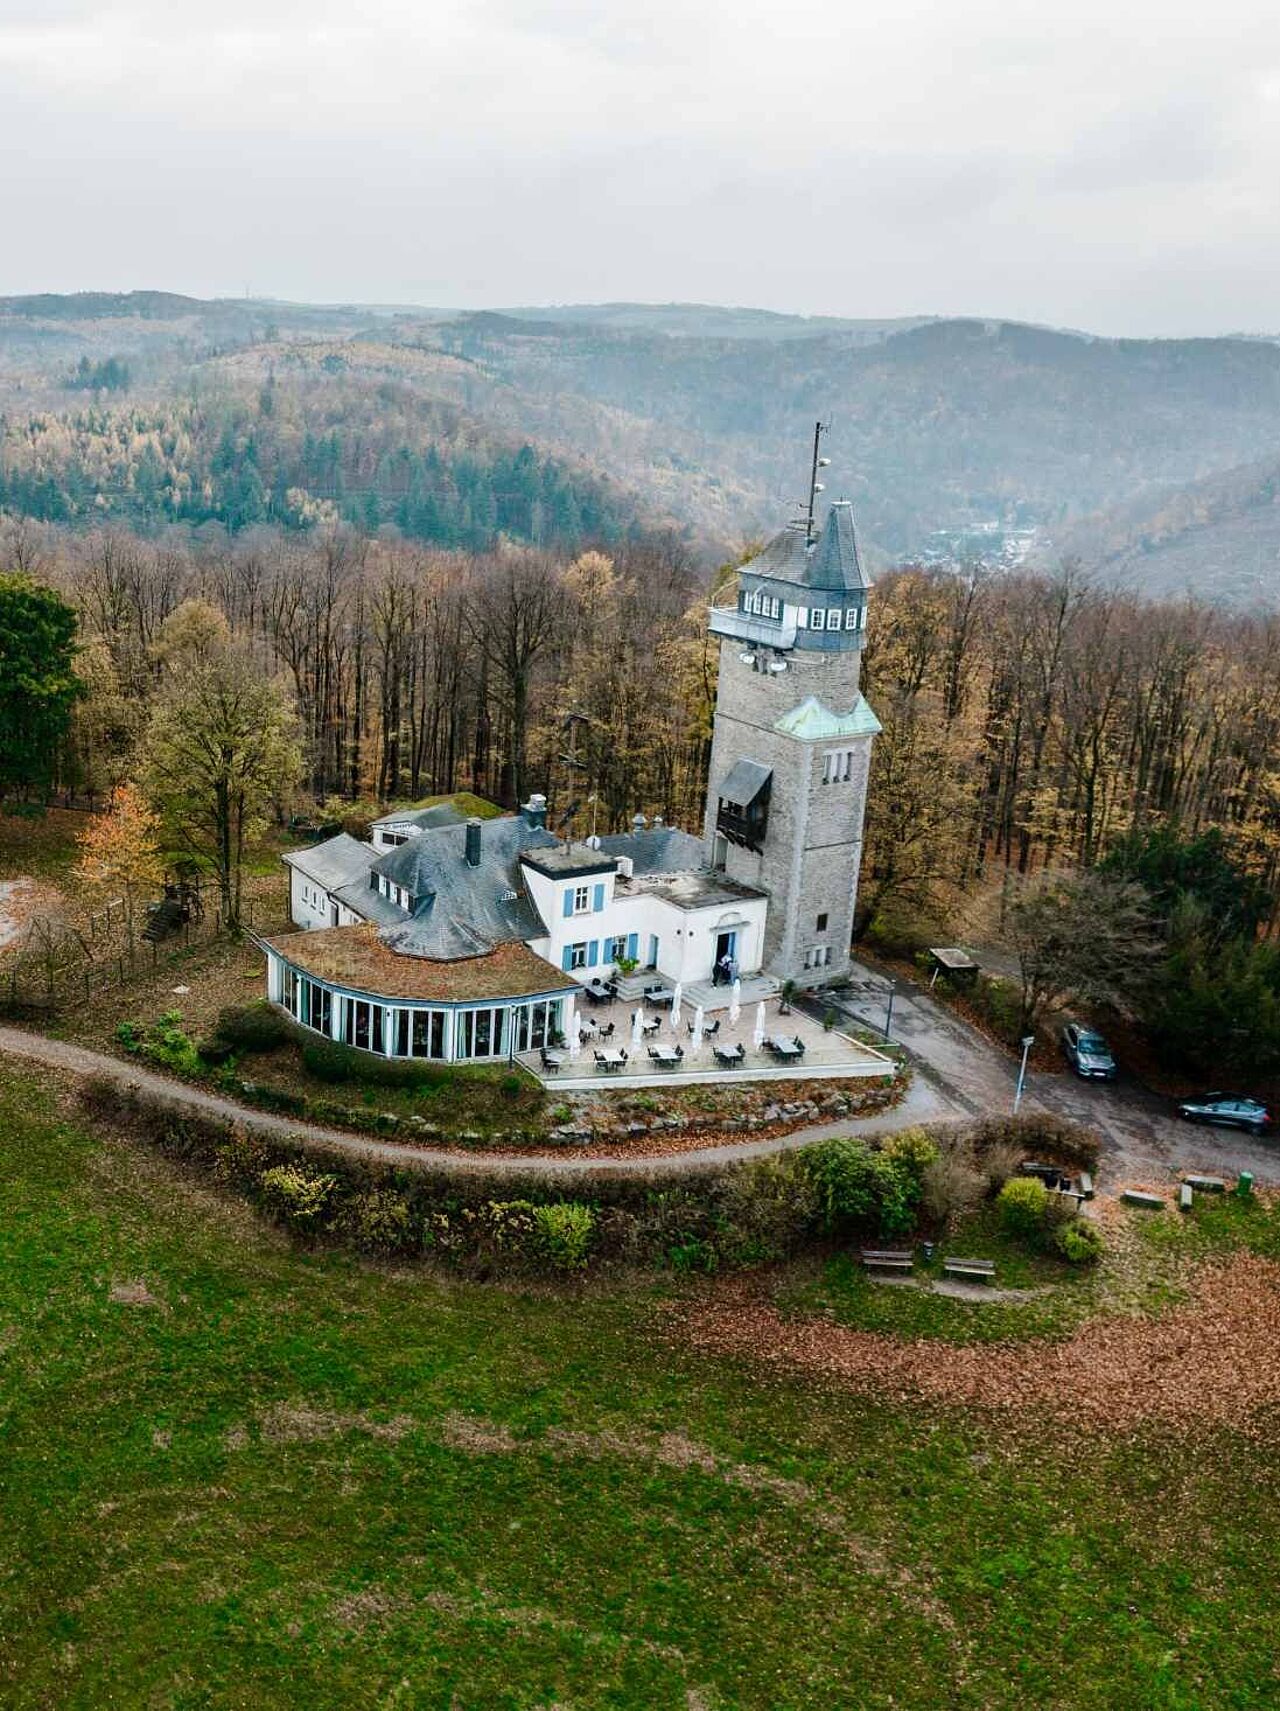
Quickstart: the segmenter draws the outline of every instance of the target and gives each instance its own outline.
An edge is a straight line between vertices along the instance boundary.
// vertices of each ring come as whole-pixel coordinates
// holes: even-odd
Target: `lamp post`
[[[883,1033],[883,1037],[886,1042],[890,1040],[895,993],[895,987],[890,983],[888,989],[888,1001]]]
[[[1022,1056],[1013,1105],[1013,1114],[1017,1114],[1024,1089],[1029,1051],[1035,1040],[1034,1034],[1021,1038]]]

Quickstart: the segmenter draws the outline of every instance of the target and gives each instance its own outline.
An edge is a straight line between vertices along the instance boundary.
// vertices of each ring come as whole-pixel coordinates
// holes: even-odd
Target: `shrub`
[[[393,1191],[382,1189],[372,1189],[355,1196],[343,1212],[339,1224],[340,1230],[363,1248],[379,1252],[402,1252],[412,1244],[413,1224],[409,1206],[403,1196]]]
[[[910,1163],[885,1152],[873,1152],[861,1141],[840,1137],[806,1150],[806,1164],[812,1174],[827,1229],[837,1232],[852,1227],[874,1228],[886,1236],[907,1234],[913,1227],[921,1187]]]
[[[1086,1265],[1096,1263],[1104,1251],[1104,1238],[1098,1226],[1090,1220],[1073,1218],[1060,1226],[1055,1232],[1053,1240],[1057,1252],[1072,1265]]]
[[[281,1164],[263,1171],[259,1178],[259,1185],[267,1205],[288,1224],[297,1229],[310,1231],[319,1227],[339,1185],[338,1178],[332,1174],[312,1172],[297,1164]]]
[[[821,1221],[818,1190],[799,1153],[787,1153],[753,1162],[725,1176],[719,1197],[720,1229],[717,1240],[725,1258],[731,1265],[756,1264],[783,1258],[817,1230]]]
[[[964,1151],[957,1147],[950,1147],[938,1154],[924,1169],[921,1180],[921,1210],[931,1223],[942,1226],[971,1212],[984,1197],[985,1181]]]
[[[595,1232],[595,1213],[589,1205],[572,1202],[559,1202],[534,1206],[533,1213],[537,1249],[558,1270],[571,1271],[585,1269]]]
[[[1013,1177],[1005,1183],[998,1196],[996,1202],[1002,1224],[1010,1234],[1026,1240],[1037,1240],[1046,1227],[1050,1195],[1043,1182],[1037,1177]]]
[[[220,1068],[230,1063],[234,1056],[235,1050],[232,1044],[222,1039],[215,1037],[199,1041],[196,1046],[196,1052],[202,1064],[212,1068]]]
[[[289,1025],[284,1016],[263,1000],[246,1006],[225,1008],[220,1012],[214,1032],[214,1039],[232,1048],[248,1052],[265,1052],[273,1050],[287,1042],[291,1036]]]
[[[918,1181],[922,1179],[926,1169],[938,1159],[939,1151],[937,1144],[921,1127],[911,1127],[891,1135],[883,1142],[881,1150],[885,1157],[900,1165]]]
[[[182,1074],[193,1075],[200,1073],[202,1066],[193,1041],[181,1028],[181,1013],[175,1010],[164,1013],[153,1027],[147,1031],[141,1045],[141,1054],[153,1062]]]
[[[451,1073],[447,1066],[418,1060],[388,1059],[330,1039],[309,1040],[302,1048],[302,1062],[308,1073],[327,1084],[354,1084],[358,1086],[394,1086],[414,1088],[435,1088],[447,1083]]]
[[[1035,1113],[1023,1116],[1009,1116],[986,1119],[976,1124],[969,1133],[975,1148],[981,1155],[1001,1144],[1016,1149],[1018,1160],[1033,1156],[1088,1170],[1096,1169],[1100,1151],[1100,1140],[1097,1132],[1073,1121],[1044,1113]]]
[[[1020,1165],[1026,1155],[1025,1149],[1007,1141],[998,1141],[979,1152],[978,1165],[988,1198],[997,1197],[1006,1183],[1019,1175]]]
[[[503,1097],[514,1100],[519,1098],[525,1087],[525,1083],[517,1073],[507,1073],[501,1076],[499,1084],[500,1091]]]
[[[128,1021],[123,1021],[117,1025],[114,1032],[116,1040],[130,1053],[141,1053],[145,1039],[145,1029],[142,1025]]]

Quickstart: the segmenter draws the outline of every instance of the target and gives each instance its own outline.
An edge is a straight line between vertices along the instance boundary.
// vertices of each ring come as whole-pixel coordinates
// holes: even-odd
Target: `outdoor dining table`
[[[594,1001],[599,1002],[610,1001],[613,997],[613,993],[610,987],[597,980],[586,984],[583,990],[588,997]]]
[[[627,1061],[627,1055],[623,1049],[619,1048],[597,1052],[596,1056],[606,1071],[611,1072],[620,1071],[625,1065]]]
[[[663,1045],[653,1048],[650,1055],[652,1059],[664,1067],[674,1067],[682,1061],[674,1046]]]
[[[803,1056],[804,1048],[797,1040],[778,1037],[773,1037],[766,1041],[767,1049],[777,1057],[783,1059],[795,1059]]]

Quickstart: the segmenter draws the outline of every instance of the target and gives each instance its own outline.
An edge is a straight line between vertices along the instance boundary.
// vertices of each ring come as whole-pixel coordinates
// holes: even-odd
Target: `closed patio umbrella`
[[[700,1004],[695,1011],[691,1035],[691,1054],[696,1055],[700,1052],[703,1042],[704,1012],[703,1008]]]
[[[681,1001],[683,992],[682,983],[677,982],[672,993],[671,1010],[671,1026],[673,1030],[679,1029],[681,1010]]]
[[[753,1038],[753,1044],[756,1050],[762,1049],[766,1028],[766,1005],[762,1000],[757,1006]]]
[[[731,1026],[737,1025],[741,1011],[741,979],[735,978],[732,983],[731,996],[728,1019]]]
[[[639,1050],[643,1042],[643,1027],[645,1019],[643,1006],[638,1006],[633,1015],[631,1038],[631,1044],[633,1051]]]

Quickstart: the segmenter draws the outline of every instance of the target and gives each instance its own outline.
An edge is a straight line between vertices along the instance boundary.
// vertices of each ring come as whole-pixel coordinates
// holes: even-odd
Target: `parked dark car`
[[[1117,1067],[1109,1045],[1103,1036],[1075,1022],[1070,1022],[1063,1029],[1061,1039],[1062,1049],[1068,1061],[1082,1078],[1114,1080],[1117,1074]]]
[[[1178,1105],[1178,1114],[1186,1120],[1238,1127],[1259,1136],[1272,1127],[1272,1118],[1266,1106],[1252,1097],[1216,1092],[1182,1101]]]

